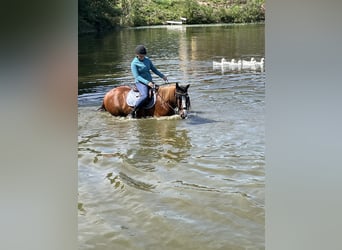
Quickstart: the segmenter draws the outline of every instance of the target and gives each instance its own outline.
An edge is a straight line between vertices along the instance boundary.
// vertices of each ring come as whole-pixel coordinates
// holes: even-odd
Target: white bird
[[[241,70],[242,66],[242,61],[240,58],[237,63],[238,69]]]
[[[241,67],[241,62],[240,60],[236,61],[235,59],[231,59],[231,61],[229,63],[229,69],[234,70],[239,70]]]
[[[222,58],[220,62],[216,61],[213,61],[213,68],[216,69],[220,69],[223,71],[227,70],[225,69],[232,70],[238,70],[247,69],[256,70],[260,68],[263,72],[264,64],[264,58],[261,58],[261,60],[257,62],[253,56],[250,60],[243,60],[239,59],[237,62],[234,58],[229,61],[228,61],[224,58]]]
[[[242,63],[242,69],[247,69],[256,70],[257,68],[257,64],[256,64],[257,62],[253,56],[250,60],[251,61],[243,60]]]
[[[250,61],[244,60],[242,60],[242,66],[245,67],[250,67],[254,65],[255,65],[256,61],[254,57],[252,57]]]
[[[258,68],[263,68],[264,66],[264,58],[261,58],[260,62],[257,62],[255,63]]]
[[[223,58],[222,57],[221,62],[213,61],[213,67],[219,67],[224,66],[227,62],[225,58]]]

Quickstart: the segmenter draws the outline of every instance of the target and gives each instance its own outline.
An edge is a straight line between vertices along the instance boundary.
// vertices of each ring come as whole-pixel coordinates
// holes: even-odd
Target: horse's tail
[[[98,111],[106,111],[104,104],[104,101],[101,106],[96,110]]]

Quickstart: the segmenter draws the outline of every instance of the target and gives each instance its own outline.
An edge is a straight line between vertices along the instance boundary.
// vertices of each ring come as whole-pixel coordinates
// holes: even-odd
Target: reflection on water
[[[187,132],[185,129],[176,129],[176,127],[178,120],[151,119],[146,121],[138,121],[138,131],[139,144],[139,148],[135,154],[141,157],[137,159],[135,163],[142,163],[146,162],[149,164],[164,158],[170,161],[179,162],[183,160],[188,156],[188,152],[191,146]]]
[[[263,54],[263,26],[247,26],[218,26],[188,27],[179,30],[175,29],[159,28],[128,30],[113,34],[95,41],[91,39],[81,41],[80,81],[78,122],[79,202],[79,249],[264,249],[264,100],[265,72],[221,72],[212,70],[212,60],[213,56],[237,57],[243,54]],[[105,92],[114,86],[126,83],[131,77],[127,68],[131,59],[130,51],[140,40],[147,44],[156,65],[181,84],[190,83],[189,93],[193,107],[187,120],[181,120],[178,116],[137,120],[113,117],[109,113],[95,112]],[[96,61],[98,69],[90,67]]]
[[[106,177],[110,182],[113,186],[114,188],[118,188],[123,189],[125,184],[136,188],[142,190],[149,191],[155,187],[154,185],[148,184],[134,179],[125,174],[126,173],[121,172],[117,175],[113,176],[113,172],[106,174]]]

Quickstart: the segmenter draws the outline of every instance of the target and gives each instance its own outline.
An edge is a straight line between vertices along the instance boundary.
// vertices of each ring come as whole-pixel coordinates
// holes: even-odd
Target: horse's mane
[[[159,88],[168,88],[166,87],[174,86],[175,88],[176,84],[177,83],[166,83],[168,84],[159,85]]]
[[[158,92],[161,97],[166,98],[171,101],[172,100],[174,99],[174,95],[176,87],[176,84],[174,83],[168,83],[170,84],[166,84],[159,86]]]

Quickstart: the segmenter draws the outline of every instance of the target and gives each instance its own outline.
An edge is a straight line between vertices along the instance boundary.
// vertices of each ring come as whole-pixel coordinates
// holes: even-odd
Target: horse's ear
[[[187,84],[185,87],[186,92],[190,86],[190,84]]]
[[[178,82],[176,82],[176,88],[179,88]]]

